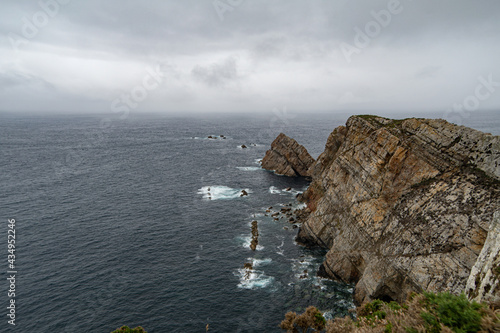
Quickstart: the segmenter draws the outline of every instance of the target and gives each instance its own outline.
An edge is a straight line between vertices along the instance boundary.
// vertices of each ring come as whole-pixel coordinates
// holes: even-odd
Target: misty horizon
[[[181,3],[153,1],[146,4],[136,2],[44,0],[31,3],[6,3],[2,12],[3,56],[0,65],[0,112],[59,113],[135,113],[197,114],[201,112],[266,113],[285,108],[291,112],[348,113],[410,112],[416,115],[427,112],[464,114],[480,110],[500,110],[500,71],[498,65],[500,23],[496,18],[500,4],[494,1],[484,1],[479,4],[466,1],[443,1],[438,4],[430,1],[389,0],[353,3],[343,0],[328,2],[272,1],[185,1]]]

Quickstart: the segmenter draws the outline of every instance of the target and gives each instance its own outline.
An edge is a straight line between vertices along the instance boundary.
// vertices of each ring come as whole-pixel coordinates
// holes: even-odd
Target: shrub
[[[473,302],[468,301],[465,295],[453,295],[449,293],[423,293],[425,294],[411,294],[406,303],[401,305],[395,302],[386,303],[380,300],[375,300],[358,308],[356,321],[349,317],[341,318],[326,322],[320,312],[314,307],[308,308],[305,313],[299,316],[295,313],[290,312],[286,314],[286,318],[281,324],[281,328],[290,333],[307,332],[309,326],[317,332],[324,328],[326,333],[409,333],[445,333],[500,332],[500,310],[494,310],[490,307]]]
[[[119,328],[112,332],[110,333],[147,333],[143,328],[139,326],[133,329],[132,329],[127,326],[123,326]]]
[[[478,332],[481,327],[481,314],[479,310],[483,307],[474,301],[470,303],[463,293],[458,296],[447,293],[440,293],[436,294],[430,293],[424,293],[427,308],[430,313],[422,313],[421,315],[427,323],[433,327],[438,327],[439,323],[441,323],[445,326],[451,328],[454,332],[459,333]],[[440,332],[439,328],[436,332]]]
[[[288,333],[295,333],[299,332],[299,328],[304,333],[308,332],[309,329],[311,329],[315,332],[320,332],[325,326],[326,320],[318,309],[313,306],[309,306],[303,314],[298,315],[294,312],[289,312],[285,315],[285,319],[281,322],[280,327],[282,329],[287,330]]]

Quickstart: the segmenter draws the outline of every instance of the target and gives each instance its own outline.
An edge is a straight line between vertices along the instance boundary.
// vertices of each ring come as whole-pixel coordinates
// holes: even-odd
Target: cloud
[[[109,110],[109,105],[120,94],[141,83],[146,68],[168,63],[172,69],[161,84],[134,112],[153,110],[183,111],[246,110],[268,111],[286,105],[290,111],[301,110],[348,111],[349,109],[440,110],[467,96],[477,83],[477,77],[492,75],[495,81],[500,81],[500,72],[496,55],[500,53],[498,38],[500,27],[496,14],[500,9],[500,1],[485,0],[478,4],[467,0],[417,1],[399,0],[402,10],[386,24],[377,23],[377,18],[394,0],[352,1],[342,0],[294,0],[226,2],[233,7],[221,20],[211,1],[186,0],[182,1],[161,1],[103,0],[71,1],[64,5],[58,0],[39,2],[6,2],[0,14],[0,34],[4,37],[0,45],[0,94],[3,109],[27,108],[35,111],[56,108],[95,111]],[[370,24],[380,24],[379,31],[347,61],[339,46],[343,43],[355,45],[359,31],[365,33]],[[500,91],[481,104],[481,108],[500,108]],[[55,15],[48,15],[40,3],[60,3]],[[14,35],[24,39],[14,49],[9,37]],[[29,24],[35,25],[37,33],[29,36],[24,34]],[[39,24],[44,12],[48,22]]]
[[[200,65],[196,65],[191,71],[192,75],[195,79],[200,81],[210,86],[225,86],[230,84],[240,79],[238,72],[237,65],[237,57],[231,56],[222,61],[218,63],[213,63],[209,65],[204,66]]]

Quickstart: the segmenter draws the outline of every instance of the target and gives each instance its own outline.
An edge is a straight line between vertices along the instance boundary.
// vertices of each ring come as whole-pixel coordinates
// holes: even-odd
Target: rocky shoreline
[[[411,292],[431,291],[436,292],[449,291],[456,294],[464,292],[472,299],[500,304],[500,235],[498,221],[500,214],[500,137],[435,119],[412,119],[395,120],[374,116],[351,116],[345,125],[334,129],[327,141],[324,152],[315,160],[294,140],[281,133],[274,141],[262,162],[264,168],[283,175],[310,177],[312,181],[308,189],[298,198],[308,206],[297,212],[301,224],[296,241],[308,246],[320,246],[329,250],[318,273],[323,276],[356,284],[354,298],[357,304],[376,299],[404,301]]]

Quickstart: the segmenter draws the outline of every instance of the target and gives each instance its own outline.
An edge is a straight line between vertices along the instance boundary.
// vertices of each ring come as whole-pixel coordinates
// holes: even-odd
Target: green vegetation
[[[373,332],[382,333],[451,333],[500,332],[500,309],[495,311],[486,305],[468,301],[465,295],[453,295],[449,293],[425,293],[423,294],[412,294],[406,303],[401,305],[395,302],[386,302],[379,300],[375,300],[360,307],[356,310],[357,314],[355,321],[351,317],[337,318],[333,321],[324,322],[316,326],[315,314],[319,314],[324,319],[318,309],[310,306],[304,314],[300,315],[290,312],[286,314],[285,320],[281,323],[280,327],[290,333],[299,333],[299,328],[304,332],[346,333],[350,332],[357,333]]]
[[[447,293],[436,294],[430,293],[424,293],[425,297],[425,307],[430,312],[420,314],[425,321],[430,332],[440,332],[439,322],[445,326],[450,328],[457,333],[476,332],[480,330],[481,316],[480,310],[483,306],[475,302],[469,302],[464,293],[458,296]]]
[[[122,326],[122,327],[110,333],[147,333],[143,328],[139,326],[133,329],[132,329],[127,326]]]
[[[371,122],[375,122],[379,126],[391,128],[397,128],[401,126],[402,122],[410,118],[400,119],[396,119],[392,120],[388,118],[378,116],[374,115],[358,115],[358,117]],[[385,123],[386,124],[380,122],[379,119],[391,120],[389,121],[391,122]]]
[[[281,322],[280,327],[290,333],[296,333],[303,332],[301,333],[312,332],[320,332],[324,329],[326,324],[326,320],[318,309],[313,306],[309,306],[303,314],[298,315],[294,312],[289,312],[285,315],[285,319]]]

